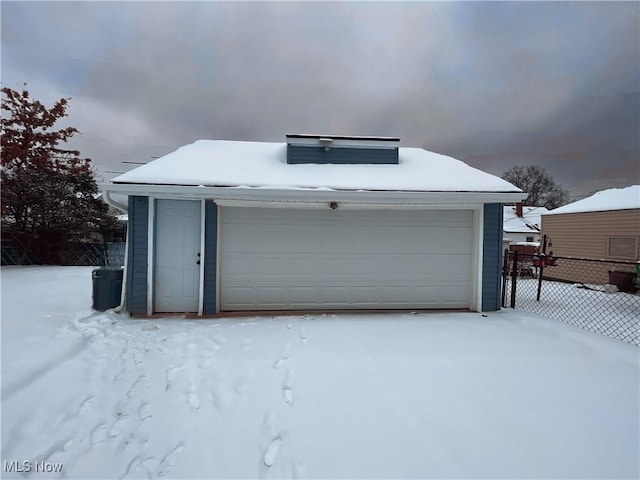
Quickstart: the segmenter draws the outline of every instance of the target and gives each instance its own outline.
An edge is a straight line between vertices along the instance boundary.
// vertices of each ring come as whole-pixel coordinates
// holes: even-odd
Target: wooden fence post
[[[536,301],[540,301],[542,281],[543,279],[543,273],[545,264],[546,256],[546,250],[548,238],[546,234],[543,237],[543,245],[541,259],[542,260],[540,265],[537,289]]]
[[[503,260],[502,275],[502,282],[501,303],[501,307],[506,307],[506,285],[508,276],[509,264],[509,250],[505,248]]]
[[[517,250],[513,252],[513,256],[512,277],[510,307],[515,309],[516,299],[517,278],[518,272],[518,252]]]
[[[536,301],[540,301],[541,291],[542,282],[543,278],[543,273],[544,267],[541,263],[541,265],[539,268],[539,275],[537,289]]]

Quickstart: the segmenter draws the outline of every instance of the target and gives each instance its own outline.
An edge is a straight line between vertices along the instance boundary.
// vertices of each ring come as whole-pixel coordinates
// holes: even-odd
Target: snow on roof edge
[[[404,189],[378,189],[356,188],[332,188],[320,186],[316,187],[301,187],[290,185],[222,185],[187,184],[171,183],[149,182],[140,182],[124,181],[116,182],[112,180],[110,183],[114,185],[143,185],[148,186],[152,185],[163,186],[190,187],[217,188],[245,190],[278,190],[309,191],[314,192],[318,191],[353,192],[386,192],[409,193],[497,193],[512,194],[523,193],[518,191],[480,190],[420,190],[416,189],[412,190]]]
[[[470,166],[457,159],[418,148],[399,147],[400,163],[395,165],[361,164],[286,164],[286,143],[246,142],[211,140],[198,140],[156,160],[114,178],[111,183],[119,184],[174,185],[289,189],[325,189],[350,191],[461,192],[522,193],[520,189],[500,178]]]
[[[640,185],[633,185],[623,188],[616,188],[599,191],[592,195],[583,199],[552,210],[541,215],[550,215],[576,213],[600,212],[625,210],[640,209]]]

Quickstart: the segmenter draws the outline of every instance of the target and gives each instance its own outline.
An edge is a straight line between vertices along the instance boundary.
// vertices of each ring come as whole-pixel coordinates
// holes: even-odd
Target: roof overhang
[[[337,202],[354,207],[393,208],[461,208],[489,203],[503,203],[522,200],[527,194],[519,192],[454,192],[450,191],[432,192],[410,191],[360,191],[321,189],[279,189],[269,188],[221,187],[144,184],[110,184],[100,184],[101,190],[113,193],[179,199],[211,199],[221,205],[287,206],[323,206],[328,202]]]

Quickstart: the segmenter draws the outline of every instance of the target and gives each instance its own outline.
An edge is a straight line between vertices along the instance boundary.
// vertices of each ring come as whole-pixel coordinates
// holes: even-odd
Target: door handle
[[[201,263],[199,259],[196,263],[197,265],[201,265],[199,264]]]

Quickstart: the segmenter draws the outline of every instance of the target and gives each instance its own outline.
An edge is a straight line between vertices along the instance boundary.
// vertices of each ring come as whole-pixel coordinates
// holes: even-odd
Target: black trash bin
[[[102,267],[99,269],[93,270],[92,274],[93,288],[93,309],[100,311],[104,311],[108,309],[116,307],[120,304],[123,275],[123,271],[122,267]]]
[[[619,271],[608,271],[609,275],[609,284],[615,285],[618,289],[618,291],[628,293],[636,293],[635,282],[635,275],[633,272]]]

